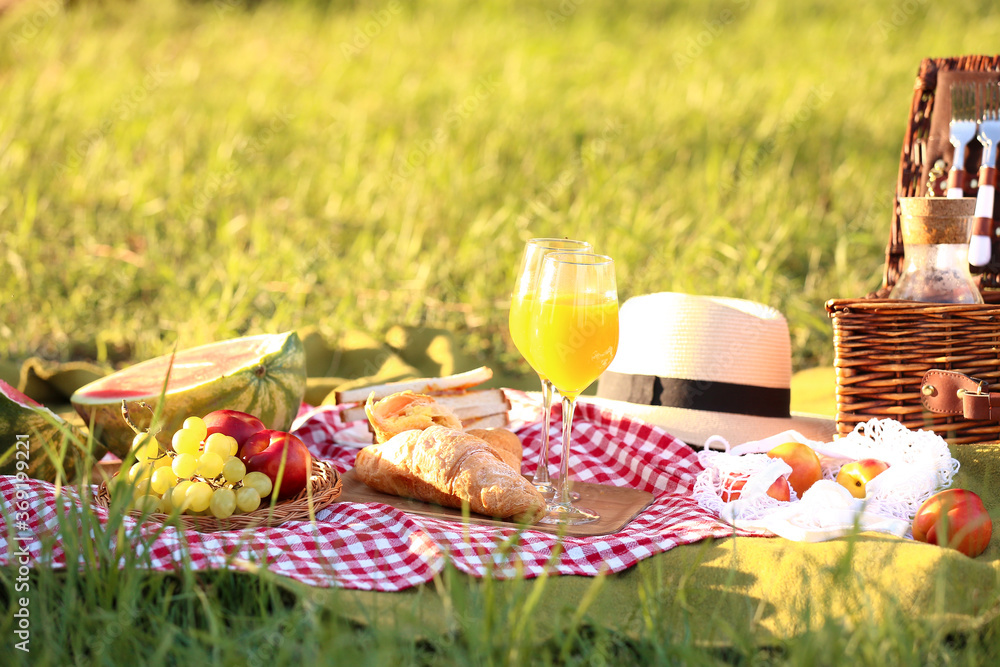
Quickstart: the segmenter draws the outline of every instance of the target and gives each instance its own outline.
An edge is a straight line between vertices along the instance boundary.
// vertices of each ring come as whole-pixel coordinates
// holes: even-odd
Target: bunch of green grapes
[[[238,444],[235,439],[222,433],[207,434],[207,427],[201,417],[193,416],[185,420],[182,427],[172,437],[172,451],[162,451],[154,436],[146,432],[136,434],[132,451],[137,461],[130,469],[127,477],[138,491],[132,506],[143,512],[160,512],[168,514],[175,510],[189,514],[210,514],[222,520],[238,512],[252,512],[260,506],[261,500],[272,492],[272,480],[262,472],[247,472],[244,462],[237,456]]]

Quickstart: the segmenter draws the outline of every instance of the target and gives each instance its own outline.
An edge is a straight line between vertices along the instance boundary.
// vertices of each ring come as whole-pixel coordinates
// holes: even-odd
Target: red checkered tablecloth
[[[236,570],[261,567],[310,585],[394,592],[430,581],[450,561],[458,569],[474,576],[535,577],[543,573],[585,575],[621,571],[652,555],[705,538],[731,536],[735,530],[696,504],[691,495],[696,475],[702,469],[693,451],[659,428],[582,402],[575,413],[570,463],[571,477],[580,481],[644,489],[656,495],[653,503],[617,534],[561,539],[548,533],[473,525],[414,515],[381,504],[336,503],[318,513],[316,523],[293,521],[278,527],[203,534],[125,518],[125,538],[152,570],[167,571],[180,568]],[[0,563],[69,567],[61,544],[58,505],[83,506],[77,491],[34,480],[21,482],[14,477],[0,476],[0,492],[4,507],[0,521]],[[318,457],[330,460],[342,473],[352,466],[358,447],[338,443],[337,435],[349,427],[339,419],[340,409],[332,405],[314,409],[303,406],[294,430]],[[507,389],[513,428],[523,440],[527,474],[537,459],[541,438],[541,407],[533,395]],[[561,413],[558,406],[553,410],[551,472],[555,476],[561,455]],[[106,522],[107,510],[93,506],[102,525]],[[763,535],[768,533],[736,530],[741,535]]]

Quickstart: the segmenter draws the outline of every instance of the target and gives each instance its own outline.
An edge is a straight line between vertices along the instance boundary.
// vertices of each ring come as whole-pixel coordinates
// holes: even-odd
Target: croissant
[[[504,428],[491,428],[487,429],[470,429],[465,432],[485,441],[509,465],[517,470],[520,470],[523,457],[523,450],[520,438],[511,430]]]
[[[384,443],[373,444],[361,450],[356,457],[355,470],[359,479],[370,487],[385,493],[412,498],[445,506],[459,508],[466,502],[472,511],[488,516],[533,523],[545,513],[545,499],[517,470],[502,461],[484,441],[461,431],[435,425],[422,430],[411,430],[396,435]]]

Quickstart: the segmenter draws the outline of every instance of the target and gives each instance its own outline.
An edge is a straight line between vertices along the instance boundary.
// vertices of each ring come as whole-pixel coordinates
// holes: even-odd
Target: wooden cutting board
[[[580,537],[610,534],[618,531],[626,525],[651,503],[654,497],[651,493],[634,489],[581,482],[575,482],[572,489],[582,496],[576,504],[596,511],[602,518],[591,523],[564,527],[542,524],[532,525],[530,529],[549,533]],[[356,478],[353,468],[341,476],[342,492],[336,502],[382,503],[408,513],[440,519],[463,522],[462,511],[382,493],[372,489]],[[517,523],[494,519],[471,513],[467,521],[472,524],[516,528]]]

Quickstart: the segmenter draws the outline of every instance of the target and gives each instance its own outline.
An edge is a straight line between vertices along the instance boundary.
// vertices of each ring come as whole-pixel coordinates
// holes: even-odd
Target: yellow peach
[[[800,498],[814,483],[822,478],[822,467],[818,456],[812,448],[805,444],[797,442],[787,442],[773,448],[767,452],[767,456],[774,458],[780,458],[793,469],[788,479],[789,483]]]
[[[836,481],[850,491],[854,498],[865,498],[867,494],[867,483],[876,476],[888,468],[888,464],[883,461],[872,458],[867,458],[845,464],[838,473]]]

